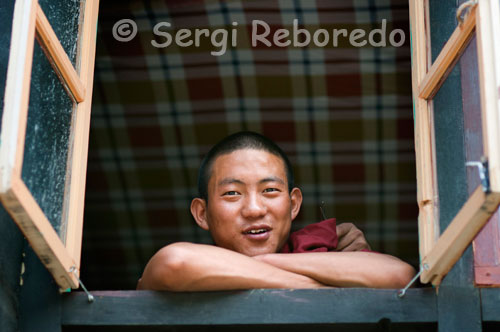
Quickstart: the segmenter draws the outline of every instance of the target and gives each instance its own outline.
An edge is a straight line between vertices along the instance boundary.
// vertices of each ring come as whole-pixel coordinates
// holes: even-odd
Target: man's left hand
[[[338,238],[338,242],[337,246],[336,251],[352,251],[371,250],[370,246],[367,242],[363,232],[359,229],[352,223],[343,223],[336,226],[336,230]]]

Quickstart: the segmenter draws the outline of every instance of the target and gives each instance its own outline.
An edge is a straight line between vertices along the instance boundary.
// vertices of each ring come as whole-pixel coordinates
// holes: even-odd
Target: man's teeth
[[[254,229],[256,230],[251,230],[246,233],[254,234],[258,234],[261,233],[268,231],[265,229]]]

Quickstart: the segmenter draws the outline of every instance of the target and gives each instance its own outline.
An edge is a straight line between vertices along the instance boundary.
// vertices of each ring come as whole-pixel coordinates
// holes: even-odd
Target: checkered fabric
[[[210,242],[209,234],[197,227],[189,211],[190,200],[197,195],[197,170],[201,160],[211,146],[226,135],[242,130],[258,131],[276,141],[289,156],[294,166],[297,184],[305,194],[302,210],[294,224],[295,229],[322,219],[319,207],[323,201],[326,217],[336,217],[339,222],[353,222],[364,231],[373,249],[395,255],[414,264],[418,263],[418,235],[411,89],[410,42],[407,0],[348,0],[344,1],[226,0],[143,1],[101,2],[94,87],[86,199],[82,265],[82,279],[92,289],[133,289],[148,260],[159,248],[176,241]],[[298,19],[299,26],[313,33],[318,29],[362,29],[368,32],[381,27],[382,20],[386,18],[388,35],[393,29],[404,29],[406,40],[402,47],[353,47],[345,38],[336,46],[280,47],[251,44],[252,20],[261,20],[269,24],[272,33],[280,28],[292,29],[293,19]],[[160,22],[169,22],[172,27],[161,29],[173,34],[181,28],[237,31],[237,47],[229,47],[223,56],[210,55],[215,49],[207,38],[200,41],[199,46],[181,47],[173,43],[167,48],[155,48],[150,41],[164,42],[165,38],[154,34],[154,26]],[[125,18],[135,20],[139,33],[129,43],[115,40],[112,33],[114,23]]]

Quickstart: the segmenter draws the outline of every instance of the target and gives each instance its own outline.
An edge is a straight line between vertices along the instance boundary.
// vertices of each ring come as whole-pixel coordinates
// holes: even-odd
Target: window
[[[423,283],[431,282],[438,285],[477,233],[496,210],[500,200],[499,173],[499,150],[500,142],[498,134],[500,130],[498,97],[499,75],[499,53],[498,40],[494,40],[493,35],[497,35],[499,11],[497,2],[479,2],[469,1],[459,8],[469,12],[457,27],[434,62],[430,65],[428,25],[429,13],[428,1],[411,1],[410,6],[413,47],[413,84],[415,111],[416,144],[419,215],[420,245],[420,253],[423,270],[421,278]],[[432,110],[432,99],[444,81],[470,40],[475,29],[477,34],[483,127],[483,148],[485,161],[477,167],[485,166],[484,174],[489,181],[484,181],[476,189],[445,231],[439,236],[436,170],[434,147],[435,146],[432,122],[432,112],[440,112],[436,109]]]
[[[176,241],[209,242],[210,236],[196,225],[189,211],[190,200],[196,195],[197,173],[201,160],[211,146],[228,134],[245,129],[261,132],[276,141],[289,156],[295,168],[296,182],[305,196],[299,216],[292,224],[297,230],[321,219],[320,205],[323,200],[326,217],[336,217],[339,222],[352,221],[366,233],[373,249],[392,254],[418,266],[418,241],[414,143],[411,90],[411,70],[408,1],[335,1],[319,2],[267,1],[153,1],[134,0],[123,4],[103,2],[100,8],[85,211],[82,279],[90,289],[134,289],[138,279],[150,257],[163,246]],[[338,47],[333,47],[332,39],[323,47],[268,47],[260,43],[254,48],[251,44],[252,21],[261,20],[276,28],[293,31],[293,18],[300,18],[301,25],[311,32],[346,28],[348,32],[358,28],[368,33],[385,27],[386,47],[357,47],[350,45],[348,37],[339,38]],[[209,52],[218,50],[205,36],[200,46],[180,47],[174,42],[166,48],[153,47],[151,40],[164,44],[165,38],[154,34],[154,26],[167,21],[173,26],[160,29],[175,37],[177,31],[200,29],[237,31],[237,48],[228,47],[224,55],[214,56]],[[137,23],[137,35],[128,42],[116,41],[111,31],[126,17]],[[398,29],[405,31],[404,45],[392,47],[388,36]]]
[[[72,34],[78,41],[78,48],[72,50],[70,58],[51,26],[40,4],[36,1],[16,1],[13,24],[1,133],[0,160],[1,177],[0,198],[5,207],[22,231],[41,260],[50,271],[61,288],[78,288],[86,165],[94,64],[96,24],[98,7],[97,1],[84,1],[84,5],[67,3],[61,6],[70,6],[70,19],[84,18]],[[34,171],[29,170],[30,153],[43,153],[49,164],[45,166],[59,171],[44,173],[41,167]],[[50,146],[55,152],[51,154],[39,149],[45,139],[54,139]],[[34,108],[28,107],[31,98],[45,98],[43,103]],[[37,193],[45,179],[50,182],[45,196]],[[51,119],[35,118],[47,109],[54,111]],[[45,70],[42,63],[48,59],[54,70]],[[50,79],[56,73],[62,86]],[[43,77],[32,77],[32,68]],[[41,97],[34,88],[46,91]],[[29,120],[34,116],[36,124]],[[40,56],[42,49],[46,56]],[[65,160],[58,160],[61,155]],[[63,141],[60,145],[56,140]]]
[[[69,59],[40,6],[35,2],[18,2],[16,6],[6,94],[5,109],[2,122],[1,169],[0,198],[62,288],[78,287],[77,278],[79,269],[86,165],[95,43],[94,39],[98,7],[96,1],[86,1],[83,10],[83,22],[79,32],[81,48],[74,63]],[[457,28],[434,63],[430,64],[428,27],[428,1],[410,1],[413,48],[413,90],[415,98],[415,130],[417,161],[420,244],[421,265],[425,267],[421,281],[438,284],[479,230],[496,209],[500,200],[500,155],[498,151],[499,141],[498,88],[500,81],[500,48],[493,36],[500,32],[498,3],[480,3],[468,2],[468,14]],[[486,173],[490,182],[478,187],[446,231],[440,236],[437,221],[438,212],[432,115],[432,99],[451,68],[469,41],[474,30],[477,31],[484,125],[484,154],[487,159]],[[56,230],[49,217],[23,179],[23,158],[25,147],[25,130],[28,117],[29,89],[35,35],[72,100],[75,104],[69,136],[67,167],[60,229]]]

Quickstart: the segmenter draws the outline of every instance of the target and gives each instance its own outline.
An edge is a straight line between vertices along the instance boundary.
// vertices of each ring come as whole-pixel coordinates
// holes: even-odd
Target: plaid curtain
[[[295,229],[322,219],[319,207],[322,201],[327,217],[336,217],[339,222],[353,222],[364,231],[373,249],[395,255],[416,265],[418,261],[418,238],[411,82],[410,38],[407,0],[308,1],[242,0],[143,1],[101,2],[94,87],[86,199],[82,267],[82,279],[94,289],[133,289],[148,260],[159,248],[176,241],[210,242],[209,234],[197,227],[189,212],[190,200],[197,195],[197,170],[201,160],[211,146],[226,135],[242,130],[258,131],[276,141],[289,156],[294,167],[297,185],[303,190],[304,202],[300,213],[293,225]],[[261,20],[270,25],[271,33],[281,28],[291,30],[294,18],[298,20],[300,27],[312,33],[318,29],[362,29],[368,32],[380,28],[385,18],[388,33],[395,29],[403,29],[406,39],[402,47],[354,47],[344,38],[335,46],[282,47],[251,44],[252,20]],[[210,55],[217,50],[208,39],[202,39],[199,47],[180,47],[174,43],[167,48],[155,48],[150,41],[161,43],[166,39],[154,35],[154,26],[160,22],[169,22],[171,35],[182,28],[237,31],[237,46],[228,48],[223,56]],[[113,36],[113,25],[124,17],[137,22],[138,34],[130,42],[119,42]]]

